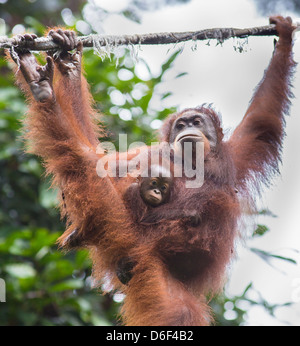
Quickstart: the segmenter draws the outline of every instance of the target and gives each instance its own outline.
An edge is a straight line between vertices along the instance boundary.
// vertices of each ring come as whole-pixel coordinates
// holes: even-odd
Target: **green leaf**
[[[17,264],[9,264],[4,267],[7,273],[12,276],[20,279],[24,279],[34,277],[36,274],[36,270],[29,264],[21,264],[15,263]]]
[[[263,236],[264,234],[270,230],[267,226],[263,225],[257,225],[257,227],[253,234],[253,236]]]
[[[171,92],[166,92],[168,93],[164,93],[161,98],[162,100],[165,99],[170,96],[174,94]]]
[[[74,270],[74,266],[71,261],[70,261],[66,259],[58,259],[60,260],[50,262],[47,266],[44,271],[44,273],[46,277],[49,281],[61,280],[71,276]]]
[[[87,250],[81,250],[76,252],[75,259],[76,267],[79,268],[79,269],[84,267],[85,265],[85,263],[90,263],[88,252]]]
[[[188,75],[188,73],[187,72],[183,72],[179,74],[174,78],[178,79],[176,78],[180,78],[186,75]]]
[[[253,284],[252,282],[248,284],[243,293],[241,297],[244,297],[248,291],[252,288]]]
[[[294,259],[285,257],[278,255],[273,254],[256,248],[251,248],[249,249],[260,257],[265,261],[268,263],[270,262],[272,258],[274,258],[282,260],[289,262],[293,264],[297,264],[297,263]]]
[[[181,50],[178,50],[174,52],[166,62],[162,65],[162,69],[163,73],[162,74],[168,70],[169,69],[170,69],[173,63],[177,57],[181,52]]]
[[[161,70],[162,70],[159,76],[154,79],[156,85],[162,81],[162,78],[167,71],[168,70],[171,68],[173,63],[177,57],[181,52],[181,50],[177,50],[176,52],[171,55],[167,61],[162,65]]]
[[[27,25],[35,30],[35,32],[42,34],[44,33],[45,29],[44,25],[38,20],[35,18],[31,16],[26,16],[24,19],[24,21]]]
[[[77,279],[69,279],[71,280],[66,280],[50,287],[49,290],[51,292],[57,292],[69,290],[74,290],[82,288],[84,285],[84,284],[83,280]]]
[[[275,218],[278,216],[274,214],[268,209],[263,209],[259,211],[258,214],[260,215],[269,216]]]

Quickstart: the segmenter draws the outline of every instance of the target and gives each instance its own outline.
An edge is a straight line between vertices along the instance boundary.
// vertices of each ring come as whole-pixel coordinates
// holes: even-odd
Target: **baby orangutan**
[[[161,166],[151,166],[151,172],[152,176],[146,177],[140,177],[139,182],[140,194],[144,202],[148,205],[152,207],[156,207],[168,201],[170,197],[172,182],[172,178],[164,175],[170,175],[170,173]]]

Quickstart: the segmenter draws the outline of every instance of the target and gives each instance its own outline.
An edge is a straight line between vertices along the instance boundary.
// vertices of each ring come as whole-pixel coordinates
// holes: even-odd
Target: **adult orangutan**
[[[295,64],[292,58],[292,34],[295,28],[290,18],[270,17],[270,22],[275,24],[279,38],[272,59],[244,117],[228,141],[224,141],[219,117],[211,107],[204,106],[189,109],[169,116],[162,125],[161,140],[170,143],[175,150],[186,143],[204,142],[204,185],[196,188],[187,188],[186,183],[190,178],[186,176],[169,178],[167,195],[159,205],[150,204],[147,198],[149,182],[140,176],[138,184],[132,177],[98,177],[96,170],[97,161],[101,158],[96,151],[99,133],[95,125],[94,116],[87,84],[81,72],[82,45],[76,42],[75,33],[59,30],[48,33],[61,47],[62,51],[56,59],[48,56],[46,66],[39,66],[32,54],[27,51],[17,51],[19,63],[18,81],[28,98],[30,106],[25,122],[25,135],[29,142],[29,151],[41,156],[44,160],[48,174],[53,174],[54,185],[63,191],[62,214],[68,217],[68,228],[58,242],[67,248],[84,246],[89,248],[94,265],[93,275],[100,280],[105,276],[110,278],[113,287],[124,292],[126,296],[122,310],[123,322],[128,325],[209,325],[211,317],[204,295],[210,292],[216,292],[222,287],[225,269],[234,252],[234,241],[239,233],[238,222],[242,212],[238,196],[251,199],[253,187],[259,188],[262,183],[268,183],[273,174],[277,171],[284,134],[284,114],[288,112],[290,92],[290,81]],[[23,35],[24,40],[35,40],[32,35]],[[159,181],[160,187],[164,185],[164,181]],[[76,47],[75,54],[69,52]],[[170,159],[174,164],[174,155]],[[116,160],[121,160],[123,153]]]

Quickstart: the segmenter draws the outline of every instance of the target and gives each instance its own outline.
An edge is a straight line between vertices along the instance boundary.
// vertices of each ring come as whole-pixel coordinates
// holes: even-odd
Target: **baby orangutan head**
[[[140,189],[140,194],[144,202],[149,206],[156,207],[168,201],[169,200],[171,188],[173,180],[171,176],[170,171],[161,166],[156,166],[151,166],[151,174],[147,177],[140,177],[139,183]]]

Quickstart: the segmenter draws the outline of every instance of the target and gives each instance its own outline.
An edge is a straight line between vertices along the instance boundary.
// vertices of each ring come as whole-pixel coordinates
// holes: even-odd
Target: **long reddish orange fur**
[[[28,142],[27,151],[41,156],[44,160],[47,174],[53,175],[53,185],[64,192],[65,200],[61,205],[62,214],[67,216],[68,228],[58,241],[62,246],[75,229],[85,246],[89,248],[93,262],[93,275],[100,284],[104,277],[109,277],[114,288],[123,291],[126,295],[122,313],[124,324],[132,325],[208,325],[211,320],[210,310],[205,300],[205,294],[218,291],[223,286],[226,267],[233,255],[235,240],[239,233],[238,222],[241,212],[238,195],[249,198],[253,185],[258,188],[262,182],[267,183],[278,166],[284,132],[284,114],[288,109],[290,93],[290,80],[294,64],[292,57],[292,44],[285,39],[280,38],[277,48],[262,82],[258,88],[243,120],[228,142],[224,142],[220,119],[211,107],[203,106],[194,110],[212,118],[218,134],[219,144],[217,150],[210,153],[205,166],[205,184],[199,189],[185,189],[185,179],[175,179],[174,190],[170,202],[154,210],[150,210],[141,200],[136,190],[130,188],[133,179],[125,178],[117,179],[99,178],[96,172],[98,136],[91,96],[84,75],[78,80],[69,80],[56,70],[54,81],[55,100],[39,103],[33,99],[23,78],[18,71],[18,83],[28,97],[29,109],[24,121],[25,135]],[[121,284],[116,275],[117,262],[124,257],[133,258],[137,263],[133,271],[133,277],[127,286]],[[169,218],[174,209],[184,212],[195,210],[203,219],[198,227],[191,226],[179,218]],[[169,116],[162,127],[162,140],[168,141],[173,122],[185,112]],[[151,213],[152,224],[144,225],[139,223],[140,216]],[[282,36],[290,36],[289,28],[280,27]]]

